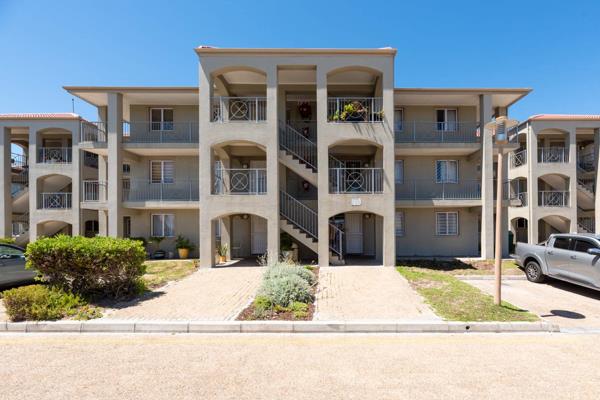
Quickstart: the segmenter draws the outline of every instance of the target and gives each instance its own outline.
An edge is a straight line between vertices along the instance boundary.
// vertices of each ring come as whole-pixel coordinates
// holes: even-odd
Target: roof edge
[[[222,48],[206,46],[199,46],[194,49],[198,55],[206,54],[217,55],[240,54],[312,54],[324,55],[331,54],[360,54],[383,55],[396,55],[397,49],[391,47],[373,48],[349,48],[345,49],[341,48]]]

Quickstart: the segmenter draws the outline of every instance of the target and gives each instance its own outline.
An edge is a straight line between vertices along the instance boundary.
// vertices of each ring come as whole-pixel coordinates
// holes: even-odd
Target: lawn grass
[[[452,275],[494,275],[494,260],[480,260],[474,259],[468,260],[448,259],[450,260],[435,259],[431,260],[425,259],[417,260],[402,260],[401,263],[403,266],[412,267],[436,271]],[[523,275],[525,274],[516,264],[513,260],[504,260],[502,263],[502,274],[514,276]]]
[[[421,268],[400,266],[396,269],[408,280],[410,284],[425,300],[433,309],[435,313],[446,320],[461,321],[537,321],[539,317],[503,301],[500,307],[493,304],[493,297],[447,273]]]
[[[153,260],[145,262],[146,268],[146,272],[143,278],[149,288],[155,288],[163,285],[170,281],[179,280],[187,276],[196,271],[196,261],[192,260]]]

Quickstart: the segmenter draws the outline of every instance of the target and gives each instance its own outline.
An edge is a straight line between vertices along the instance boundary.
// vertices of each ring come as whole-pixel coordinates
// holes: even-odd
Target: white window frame
[[[154,107],[150,108],[149,112],[150,130],[153,131],[174,131],[174,109],[166,107]],[[165,110],[170,110],[173,115],[173,121],[165,121]],[[153,121],[152,117],[153,111],[160,111],[160,121]]]
[[[398,107],[394,108],[394,130],[398,132],[402,132],[404,129],[403,130],[404,124],[404,108],[402,107]],[[399,124],[397,120],[396,119],[396,112],[398,112],[398,110],[401,114],[401,119]]]
[[[151,236],[164,237],[174,237],[175,235],[175,214],[151,214]],[[162,235],[155,235],[154,222],[154,217],[160,217],[161,221],[161,231]],[[165,234],[166,232],[166,217],[171,217],[173,222],[173,233],[172,231],[170,235]]]
[[[435,163],[435,175],[436,183],[439,184],[457,184],[459,181],[459,161],[457,160],[443,159],[445,160],[436,160]],[[438,176],[438,163],[455,163],[456,165],[456,178],[453,180],[449,180],[447,176],[440,179]],[[448,171],[447,167],[445,171]]]
[[[395,217],[394,221],[395,227],[395,236],[400,237],[404,236],[405,234],[405,215],[404,211],[395,210]]]
[[[150,160],[149,167],[149,180],[151,184],[175,184],[175,160]],[[173,168],[172,181],[165,181],[165,163],[169,162],[172,163]],[[153,163],[160,163],[160,181],[154,181],[152,174],[153,167]]]
[[[439,132],[454,132],[458,130],[458,123],[459,119],[458,114],[458,109],[454,108],[437,108],[435,111],[436,130]],[[448,111],[455,111],[456,119],[453,126],[449,125],[448,116]],[[442,122],[437,121],[437,117],[438,111],[444,111],[444,121]]]
[[[394,165],[394,182],[397,184],[403,184],[404,182],[404,160],[402,159],[396,159]],[[398,172],[397,165],[401,165],[400,169],[401,173],[399,175]]]
[[[435,224],[436,228],[436,236],[459,236],[459,213],[456,211],[448,211],[446,212],[436,212]],[[450,224],[448,223],[450,215],[454,215],[456,222],[455,226],[456,230],[451,232],[450,228]],[[439,218],[443,215],[445,215],[445,224],[444,231],[440,230],[440,223]]]

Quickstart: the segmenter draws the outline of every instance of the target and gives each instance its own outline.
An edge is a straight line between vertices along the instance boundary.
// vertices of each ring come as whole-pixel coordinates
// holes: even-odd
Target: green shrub
[[[11,289],[3,292],[3,301],[8,315],[11,321],[36,320],[54,320],[63,318],[67,316],[75,315],[80,307],[84,306],[85,302],[78,296],[63,291],[57,288],[52,288],[38,284]]]
[[[297,275],[290,274],[290,275],[277,276],[264,279],[258,294],[269,298],[273,305],[286,307],[295,301],[307,303],[312,301],[313,297],[310,291],[310,286],[307,281]]]
[[[312,272],[305,268],[294,264],[283,262],[278,262],[268,267],[264,275],[263,279],[268,280],[266,279],[278,278],[286,276],[294,275],[298,276],[304,280],[309,284],[307,285],[313,285],[316,281],[316,276]]]
[[[269,297],[263,296],[257,296],[254,301],[254,306],[256,310],[259,310],[264,311],[269,309],[272,308],[272,303]]]
[[[13,244],[15,243],[15,239],[11,237],[6,237],[8,238],[0,238],[0,244]]]
[[[139,282],[145,271],[145,252],[142,242],[136,240],[101,237],[86,238],[79,236],[70,236],[60,235],[53,238],[43,238],[29,244],[26,251],[27,267],[37,270],[41,275],[43,280],[66,291],[85,296],[104,296],[116,298],[138,294],[140,287]]]

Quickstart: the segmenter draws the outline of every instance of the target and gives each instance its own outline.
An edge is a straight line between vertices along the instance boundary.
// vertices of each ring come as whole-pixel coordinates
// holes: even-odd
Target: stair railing
[[[279,139],[280,149],[290,153],[316,172],[317,170],[317,144],[306,137],[288,123],[280,122],[279,133]]]
[[[296,226],[303,232],[317,240],[318,224],[318,217],[317,213],[284,191],[280,191],[280,214],[289,221]]]

